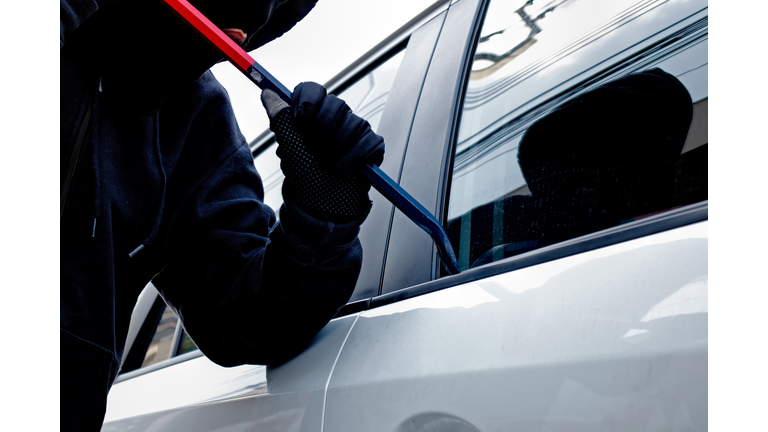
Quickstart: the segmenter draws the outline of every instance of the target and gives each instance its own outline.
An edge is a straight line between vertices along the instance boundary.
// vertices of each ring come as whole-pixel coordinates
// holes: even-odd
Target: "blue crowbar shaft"
[[[245,51],[186,0],[160,0],[219,51],[236,67],[247,77],[262,90],[269,89],[278,94],[282,99],[290,104],[293,94],[274,77],[270,74]],[[362,169],[361,173],[371,181],[373,187],[418,226],[431,236],[437,247],[438,253],[446,268],[452,274],[458,274],[460,270],[451,243],[443,227],[431,213],[374,164],[370,164]]]

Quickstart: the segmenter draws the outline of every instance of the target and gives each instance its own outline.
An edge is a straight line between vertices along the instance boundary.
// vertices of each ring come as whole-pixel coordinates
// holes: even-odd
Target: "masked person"
[[[157,0],[61,0],[60,30],[61,256],[60,319],[61,425],[63,430],[98,430],[103,422],[108,391],[118,373],[133,307],[144,286],[151,281],[182,320],[185,330],[208,358],[223,366],[282,363],[298,354],[350,298],[360,270],[362,250],[356,233],[370,210],[369,186],[355,170],[367,163],[382,163],[384,142],[340,100],[312,82],[298,85],[290,106],[268,92],[262,98],[278,138],[281,166],[286,176],[279,218],[263,202],[263,187],[248,146],[237,125],[227,94],[208,69],[222,57]],[[314,0],[203,0],[191,2],[244,48],[254,50],[287,32],[313,8]]]

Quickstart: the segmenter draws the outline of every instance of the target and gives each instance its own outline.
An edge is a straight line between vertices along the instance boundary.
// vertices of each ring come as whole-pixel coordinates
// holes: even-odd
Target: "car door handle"
[[[284,100],[290,104],[293,94],[273,76],[260,65],[244,50],[186,0],[160,0],[226,57],[229,61],[262,90],[269,89],[278,94]],[[446,232],[442,226],[431,213],[401,187],[375,165],[371,164],[365,167],[361,171],[371,182],[373,187],[378,191],[390,202],[419,227],[430,235],[437,247],[438,253],[448,272],[457,275],[460,271],[456,257]]]

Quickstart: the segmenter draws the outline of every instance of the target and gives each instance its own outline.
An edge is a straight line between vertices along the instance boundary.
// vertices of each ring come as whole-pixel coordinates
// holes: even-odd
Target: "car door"
[[[213,363],[202,354],[151,284],[143,292],[135,309],[122,370],[109,395],[104,431],[135,430],[172,430],[201,431],[230,429],[289,430],[313,431],[322,430],[326,386],[339,351],[356,317],[355,312],[367,308],[370,298],[379,294],[385,245],[388,237],[392,205],[372,189],[373,211],[361,228],[360,237],[365,253],[362,271],[350,303],[315,338],[309,348],[295,359],[276,367],[253,365],[224,368]],[[433,23],[448,6],[447,2],[438,2],[416,17],[359,61],[343,71],[326,86],[347,101],[355,112],[367,119],[375,131],[385,137],[387,158],[381,168],[391,176],[397,176],[403,159],[405,144],[420,90],[438,33]],[[271,134],[266,134],[251,143],[257,168],[265,185],[265,202],[276,209],[280,206],[282,177]]]
[[[370,299],[369,309],[360,313],[350,331],[328,384],[325,430],[409,431],[608,430],[707,430],[707,293],[708,289],[707,136],[708,7],[706,1],[645,1],[607,2],[576,0],[552,2],[461,0],[453,1],[446,15],[419,100],[399,182],[443,221],[454,243],[463,273],[447,277],[430,240],[398,213],[394,212],[380,295]],[[674,170],[673,204],[656,212],[632,215],[613,225],[552,243],[543,242],[508,256],[503,199],[531,195],[515,157],[527,128],[562,104],[618,77],[659,67],[681,81],[693,101],[693,118]],[[518,34],[496,50],[485,45],[507,32]]]

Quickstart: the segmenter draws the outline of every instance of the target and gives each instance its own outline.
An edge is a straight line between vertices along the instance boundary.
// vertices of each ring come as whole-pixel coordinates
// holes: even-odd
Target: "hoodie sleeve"
[[[64,46],[65,34],[72,32],[76,29],[98,9],[98,3],[94,0],[60,0],[60,48]]]
[[[93,0],[60,0],[60,48],[64,46],[65,35],[75,30],[93,14],[98,10],[99,4],[106,3],[110,1],[105,2]],[[112,3],[117,2],[113,0]]]
[[[97,10],[106,6],[129,3],[136,0],[60,0],[60,49],[64,44],[66,35],[72,32],[93,15]]]
[[[249,147],[240,133],[224,90],[217,83],[204,88],[214,90],[188,127],[183,151],[168,180],[166,200],[167,204],[160,236],[154,243],[161,244],[169,263],[153,281],[166,301],[176,310],[189,334],[201,350],[213,361],[224,366],[244,364],[276,364],[286,361],[301,352],[318,332],[350,298],[358,276],[362,260],[362,249],[357,235],[362,219],[350,223],[336,224],[315,219],[304,213],[288,199],[281,208],[279,223],[271,209],[263,203],[263,186],[255,168]]]

